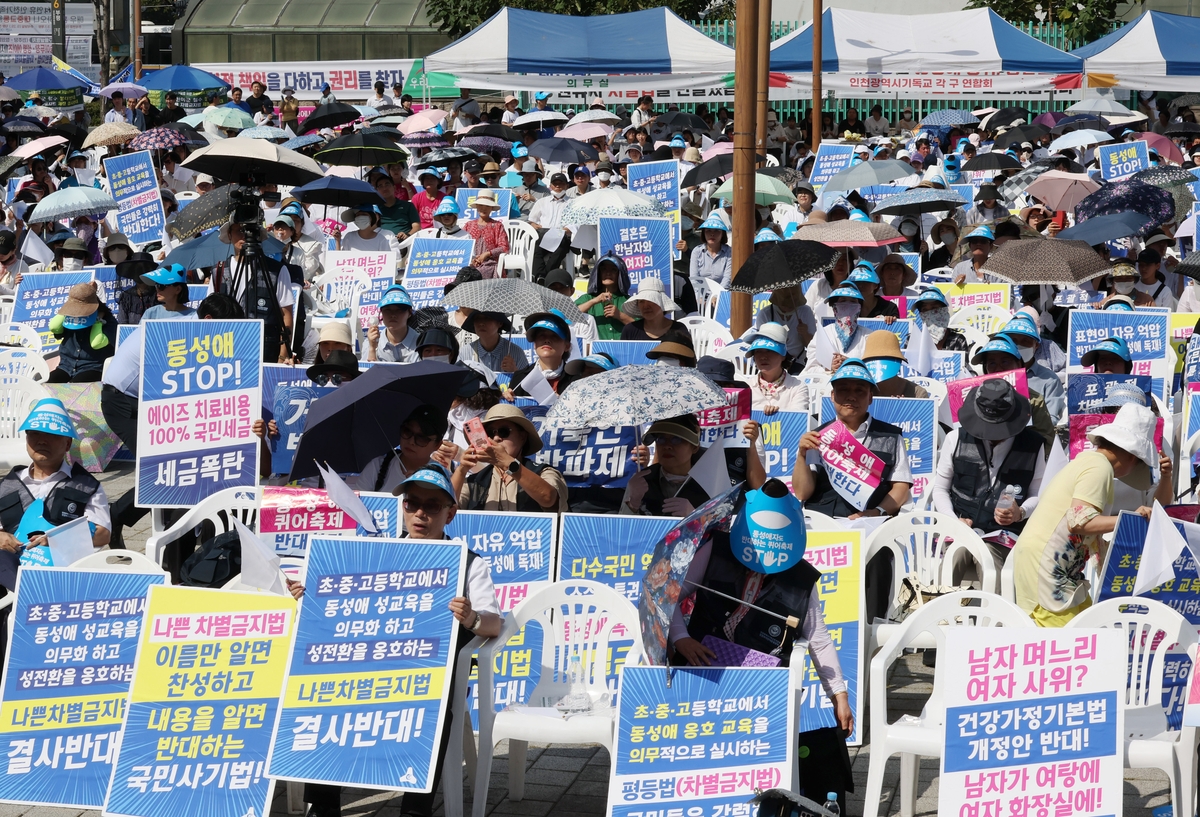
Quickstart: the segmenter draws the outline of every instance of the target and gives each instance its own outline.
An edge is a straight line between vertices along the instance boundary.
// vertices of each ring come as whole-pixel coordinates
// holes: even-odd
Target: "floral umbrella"
[[[624,189],[609,187],[587,193],[572,200],[564,210],[560,223],[565,226],[597,224],[601,217],[661,217],[665,215],[665,211],[661,203],[651,197]]]
[[[542,430],[561,428],[607,428],[647,424],[662,418],[691,414],[726,405],[728,399],[723,389],[693,369],[642,365],[629,365],[598,374],[569,385],[546,415]]]
[[[1196,182],[1197,178],[1188,171],[1180,167],[1168,165],[1158,165],[1135,173],[1130,178],[1168,191],[1175,200],[1175,222],[1181,222],[1191,214],[1192,204],[1196,201],[1189,185]]]
[[[157,127],[140,134],[128,142],[130,149],[136,151],[145,150],[170,149],[188,144],[188,139],[181,131],[164,127]]]
[[[494,152],[499,152],[504,155],[510,155],[512,147],[511,143],[500,138],[492,136],[479,136],[469,135],[458,140],[457,144],[462,147],[469,148],[477,152],[490,154]]]
[[[1106,185],[1080,202],[1075,209],[1077,224],[1093,217],[1130,211],[1142,214],[1158,225],[1172,221],[1176,214],[1176,202],[1169,191],[1130,178]]]
[[[112,146],[124,144],[139,136],[141,132],[133,125],[123,122],[103,123],[90,133],[82,145],[84,149],[95,146]]]

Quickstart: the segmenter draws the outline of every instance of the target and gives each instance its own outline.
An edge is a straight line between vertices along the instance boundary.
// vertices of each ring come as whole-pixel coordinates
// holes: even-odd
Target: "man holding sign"
[[[809,508],[833,517],[894,516],[909,499],[913,479],[901,428],[870,418],[868,410],[877,387],[864,363],[857,358],[845,361],[830,380],[836,420],[802,436],[792,476],[794,493]]]

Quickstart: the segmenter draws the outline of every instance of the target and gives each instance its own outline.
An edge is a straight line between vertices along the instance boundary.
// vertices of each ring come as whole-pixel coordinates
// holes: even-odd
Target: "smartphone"
[[[1067,215],[1066,211],[1061,210],[1056,211],[1051,221],[1052,224],[1057,225],[1059,230],[1065,229],[1067,226]]]
[[[476,448],[486,448],[489,444],[489,438],[480,419],[476,417],[468,420],[464,426],[464,433],[471,447]]]

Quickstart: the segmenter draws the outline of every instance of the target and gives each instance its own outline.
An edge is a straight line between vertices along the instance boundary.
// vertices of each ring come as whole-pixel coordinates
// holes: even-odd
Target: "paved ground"
[[[507,745],[498,745],[489,788],[489,815],[601,815],[605,811],[609,769],[609,755],[599,747],[529,747],[524,800],[516,802],[507,799]],[[902,714],[918,714],[932,687],[933,670],[923,666],[918,656],[909,656],[895,666],[889,682],[889,720],[894,720]],[[1124,778],[1124,814],[1128,817],[1149,817],[1153,808],[1170,804],[1167,776],[1155,770],[1126,770]],[[342,813],[348,817],[400,817],[401,796],[388,792],[345,790]],[[862,816],[870,753],[869,744],[850,751],[856,792],[848,798],[848,817]],[[918,789],[917,816],[937,815],[937,761],[930,759],[922,763]],[[0,817],[95,817],[96,812],[38,807],[0,806]],[[898,779],[899,759],[889,762],[879,815],[899,815]],[[112,500],[132,485],[130,465],[104,474],[102,480]],[[130,548],[140,550],[149,529],[149,517],[126,538]],[[283,787],[278,787],[271,815],[281,817],[288,814]],[[469,807],[471,793],[469,787],[465,795]],[[435,814],[444,814],[440,806]]]

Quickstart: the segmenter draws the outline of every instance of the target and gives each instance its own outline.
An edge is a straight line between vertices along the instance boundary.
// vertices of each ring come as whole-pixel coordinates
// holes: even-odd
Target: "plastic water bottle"
[[[825,810],[836,817],[840,817],[840,808],[836,792],[829,792],[827,795],[827,799],[823,806]]]
[[[590,711],[592,702],[586,687],[581,658],[577,653],[570,658],[569,675],[569,689],[568,694],[556,704],[558,709],[566,713],[576,713]]]
[[[1022,492],[1020,486],[1010,484],[1006,486],[995,506],[997,510],[1010,510],[1016,507],[1020,500]]]

